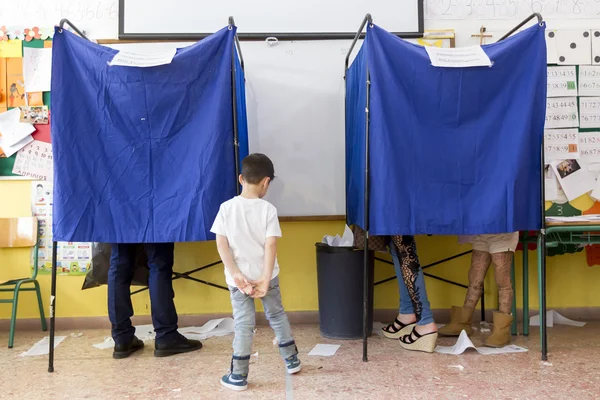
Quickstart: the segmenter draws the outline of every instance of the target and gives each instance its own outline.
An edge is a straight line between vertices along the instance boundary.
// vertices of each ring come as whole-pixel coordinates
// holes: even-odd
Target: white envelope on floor
[[[484,355],[518,353],[528,352],[528,349],[514,345],[510,345],[500,348],[476,347],[469,338],[466,332],[463,330],[454,346],[438,346],[435,348],[435,352],[442,354],[460,355],[470,348],[474,349],[480,354]]]

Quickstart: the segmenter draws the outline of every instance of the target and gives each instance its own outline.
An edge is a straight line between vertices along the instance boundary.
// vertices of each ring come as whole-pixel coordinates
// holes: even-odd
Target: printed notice
[[[581,65],[579,68],[579,96],[600,96],[600,66],[594,66]]]
[[[490,67],[492,64],[489,58],[480,46],[472,46],[457,48],[440,48],[432,46],[425,46],[425,48],[433,66],[438,67],[453,67],[457,68],[464,67],[474,67],[485,66]]]
[[[581,97],[580,100],[580,128],[600,128],[600,97]]]
[[[577,97],[563,97],[559,98],[547,98],[546,118],[545,129],[564,128],[575,128],[579,126],[578,110],[577,105]]]
[[[600,132],[580,132],[579,135],[580,160],[587,163],[595,163],[600,162]]]
[[[175,56],[177,49],[175,48],[165,52],[152,54],[138,54],[119,51],[108,64],[110,66],[145,67],[152,67],[162,65],[170,64]]]
[[[548,164],[552,161],[556,160],[571,159],[579,159],[579,134],[578,129],[549,129],[544,131],[545,162]]]
[[[548,67],[547,72],[547,97],[577,96],[577,89],[576,70],[575,66],[562,66],[558,67]]]

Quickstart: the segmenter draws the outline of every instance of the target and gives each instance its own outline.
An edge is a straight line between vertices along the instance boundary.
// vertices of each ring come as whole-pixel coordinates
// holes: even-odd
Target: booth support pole
[[[53,240],[52,257],[51,286],[50,307],[49,306],[50,320],[49,347],[49,361],[48,372],[50,373],[54,372],[54,352],[55,330],[55,307],[56,291],[57,269],[57,265],[56,261],[57,255],[57,242]]]
[[[234,146],[235,178],[236,194],[240,195],[240,185],[238,181],[238,178],[240,174],[239,155],[238,127],[237,110],[237,104],[236,65],[235,61],[236,49],[235,41],[232,47],[231,66],[232,92],[232,112],[233,120]],[[232,30],[235,25],[234,18],[230,15],[228,22],[228,29]]]
[[[370,178],[369,163],[370,165],[369,142],[370,98],[370,76],[367,64],[366,98],[365,119],[365,174],[364,197],[364,228],[365,232],[364,247],[364,260],[363,271],[364,275],[363,297],[363,362],[368,362],[368,354],[367,349],[368,345],[369,307],[369,293],[370,287],[369,272],[370,262],[368,241],[369,237],[369,220],[370,200],[369,196]]]

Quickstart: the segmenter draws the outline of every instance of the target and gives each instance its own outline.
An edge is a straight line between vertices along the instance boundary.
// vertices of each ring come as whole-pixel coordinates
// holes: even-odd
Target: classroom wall
[[[280,240],[278,257],[281,267],[280,275],[284,305],[288,311],[314,311],[318,309],[316,270],[315,242],[320,241],[325,234],[343,233],[343,222],[289,222],[281,224],[284,237]],[[588,267],[583,253],[548,258],[548,306],[553,308],[590,307],[600,306],[600,293],[597,289],[597,283],[600,279],[600,267]],[[89,290],[81,291],[83,276],[59,276],[57,294],[57,317],[94,317],[107,315],[106,296],[106,286]],[[180,314],[204,314],[227,313],[231,310],[227,292],[189,281],[175,280],[176,306]],[[30,216],[30,181],[0,181],[0,217]],[[175,268],[178,272],[188,270],[219,260],[214,242],[202,243],[185,243],[176,245]],[[417,241],[419,257],[424,265],[469,249],[469,245],[458,245],[455,237],[419,237]],[[433,309],[447,308],[454,304],[461,304],[464,298],[464,290],[430,278],[426,278],[428,292]],[[0,281],[12,277],[21,277],[28,274],[29,254],[27,250],[0,250]],[[469,259],[468,255],[432,268],[428,272],[466,284]],[[393,309],[397,307],[398,299],[396,281],[391,281],[375,288],[375,308],[380,309]],[[34,295],[26,292],[19,300],[19,318],[36,318],[37,310]],[[531,307],[537,309],[537,274],[535,262],[536,252],[530,252],[530,275]],[[199,278],[224,285],[222,266],[217,266],[194,275]],[[136,315],[149,315],[149,301],[148,292],[132,296]],[[486,290],[487,308],[497,305],[491,271],[488,275]],[[376,280],[394,276],[393,266],[378,263],[376,267]],[[50,276],[39,276],[46,308],[48,304],[50,286]],[[517,293],[521,304],[521,252],[517,256]],[[10,305],[0,304],[0,319],[8,319],[10,315]]]

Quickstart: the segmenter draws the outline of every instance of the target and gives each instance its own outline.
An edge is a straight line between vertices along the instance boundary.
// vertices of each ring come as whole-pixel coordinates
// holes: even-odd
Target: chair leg
[[[38,282],[34,280],[33,284],[34,284],[37,296],[40,313],[41,322],[42,328],[43,331],[47,331],[47,325],[46,323],[44,309],[43,304],[40,287]]]
[[[17,315],[18,299],[20,287],[20,283],[17,283],[14,290],[13,299],[13,303],[11,319],[10,324],[9,337],[8,348],[13,348],[15,328]]]

